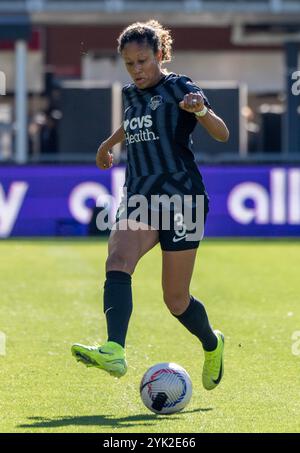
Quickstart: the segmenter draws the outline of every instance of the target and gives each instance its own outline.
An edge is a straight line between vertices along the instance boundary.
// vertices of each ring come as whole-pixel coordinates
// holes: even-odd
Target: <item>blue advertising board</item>
[[[98,196],[112,196],[115,202],[111,210],[114,215],[121,197],[125,174],[125,167],[115,167],[106,171],[100,171],[93,165],[58,165],[32,166],[3,166],[0,170],[0,238],[15,237],[52,236],[82,236],[86,234]],[[300,166],[273,166],[269,165],[255,166],[236,166],[219,165],[200,167],[210,198],[210,211],[205,229],[205,236],[226,237],[300,237]]]

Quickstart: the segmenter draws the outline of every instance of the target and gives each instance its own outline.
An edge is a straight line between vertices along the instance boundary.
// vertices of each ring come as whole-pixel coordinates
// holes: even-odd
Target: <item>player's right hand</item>
[[[111,168],[113,164],[113,156],[109,149],[105,146],[105,143],[102,143],[98,149],[97,151],[96,160],[96,164],[99,169],[105,170]]]

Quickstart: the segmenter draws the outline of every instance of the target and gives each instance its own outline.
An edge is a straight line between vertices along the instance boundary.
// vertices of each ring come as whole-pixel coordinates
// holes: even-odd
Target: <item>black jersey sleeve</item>
[[[126,109],[127,109],[130,104],[130,91],[131,85],[127,85],[122,88],[122,109],[124,113]]]
[[[183,99],[184,95],[192,92],[196,93],[200,92],[203,97],[205,106],[211,109],[212,108],[209,102],[202,89],[189,78],[190,77],[184,76],[179,76],[175,83],[176,85],[176,94],[178,98],[178,102],[179,102]]]

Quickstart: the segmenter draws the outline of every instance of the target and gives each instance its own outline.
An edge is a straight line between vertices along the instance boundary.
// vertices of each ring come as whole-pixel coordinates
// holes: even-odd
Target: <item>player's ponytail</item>
[[[161,48],[162,52],[162,60],[163,62],[167,62],[171,61],[171,60],[172,38],[169,30],[165,29],[158,21],[154,20],[150,20],[144,25],[152,27],[155,31],[158,37],[160,43],[159,48]]]
[[[141,43],[146,43],[152,48],[154,53],[161,49],[162,53],[162,63],[171,61],[172,38],[169,30],[165,29],[157,20],[151,20],[145,23],[138,22],[128,26],[121,34],[118,39],[118,51],[121,53],[124,47],[127,43],[135,41]]]

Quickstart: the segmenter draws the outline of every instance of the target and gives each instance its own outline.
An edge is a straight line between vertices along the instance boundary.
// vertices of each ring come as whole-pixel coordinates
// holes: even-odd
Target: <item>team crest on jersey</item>
[[[149,105],[152,110],[156,110],[163,102],[163,100],[162,96],[158,95],[154,96],[150,99]]]

